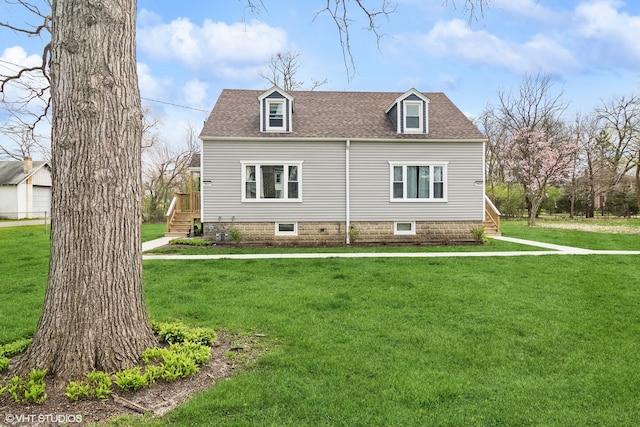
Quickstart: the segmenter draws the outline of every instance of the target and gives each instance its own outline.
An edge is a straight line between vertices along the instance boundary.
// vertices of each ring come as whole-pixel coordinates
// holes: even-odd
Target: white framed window
[[[275,224],[275,236],[297,236],[298,232],[297,222],[279,222]]]
[[[409,163],[389,162],[390,166],[390,200],[393,202],[403,201],[424,202],[434,201],[439,202],[447,202],[447,162],[429,163]]]
[[[285,99],[267,99],[267,112],[268,114],[266,130],[269,131],[285,131]]]
[[[404,101],[403,116],[404,129],[406,133],[424,133],[423,120],[423,101]]]
[[[415,230],[416,225],[415,222],[395,222],[394,225],[394,234],[399,235],[415,235],[416,233],[416,228]]]
[[[242,201],[283,201],[298,202],[302,201],[301,188],[301,177],[302,161],[297,162],[241,162],[242,180]]]

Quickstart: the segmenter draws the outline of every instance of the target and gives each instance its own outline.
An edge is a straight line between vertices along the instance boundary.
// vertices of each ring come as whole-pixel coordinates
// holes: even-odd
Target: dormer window
[[[399,134],[423,134],[428,133],[428,105],[430,100],[417,90],[411,89],[396,99],[386,111],[387,115],[393,124]]]
[[[423,101],[404,101],[404,129],[408,132],[422,132],[422,111]]]
[[[260,109],[260,132],[292,132],[293,97],[279,87],[275,86],[262,94],[258,97]]]
[[[267,128],[267,130],[275,130],[280,131],[284,130],[284,100],[267,100],[267,102],[269,113],[269,118]]]

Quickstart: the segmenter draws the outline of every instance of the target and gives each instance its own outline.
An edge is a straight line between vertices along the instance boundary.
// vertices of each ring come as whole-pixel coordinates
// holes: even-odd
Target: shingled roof
[[[460,110],[454,105],[443,92],[423,93],[430,100],[428,108],[429,132],[425,134],[398,134],[385,112],[394,101],[404,93],[398,92],[348,92],[326,91],[292,91],[286,92],[294,97],[293,132],[287,133],[260,132],[260,116],[258,97],[265,91],[225,89],[221,94],[205,124],[200,136],[204,140],[211,138],[219,139],[228,138],[259,138],[300,139],[304,138],[335,139],[413,139],[436,140],[485,140],[486,138]]]
[[[17,185],[26,180],[29,176],[33,175],[42,167],[49,164],[46,161],[33,161],[31,171],[25,174],[23,163],[22,161],[0,161],[0,185]]]

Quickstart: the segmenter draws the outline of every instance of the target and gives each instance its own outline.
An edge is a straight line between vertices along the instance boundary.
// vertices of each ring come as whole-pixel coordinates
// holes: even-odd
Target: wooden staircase
[[[501,236],[500,225],[500,213],[495,206],[487,196],[485,196],[485,219],[483,223],[485,230],[485,234],[488,236]]]
[[[176,212],[173,216],[171,220],[167,225],[167,229],[165,233],[165,237],[185,237],[189,236],[192,230],[193,223],[193,219],[191,213],[187,212]]]
[[[200,192],[191,192],[189,193],[175,193],[171,204],[166,216],[167,218],[167,224],[165,234],[166,237],[187,237],[193,234],[194,219],[200,220]]]

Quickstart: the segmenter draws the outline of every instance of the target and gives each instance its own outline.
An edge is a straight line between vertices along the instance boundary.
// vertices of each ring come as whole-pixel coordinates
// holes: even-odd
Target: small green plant
[[[154,379],[161,379],[168,382],[174,381],[180,378],[185,378],[198,371],[198,361],[204,360],[201,349],[206,347],[208,354],[212,350],[208,347],[192,343],[185,343],[183,344],[171,344],[169,349],[163,348],[154,348],[145,350],[142,355],[142,360],[148,365],[146,370],[151,370],[149,375]]]
[[[217,336],[214,330],[209,328],[199,328],[191,328],[189,331],[185,341],[194,343],[199,344],[210,347],[214,346],[217,341]]]
[[[0,346],[0,356],[9,357],[9,358],[21,353],[28,347],[32,340],[28,338],[23,338]]]
[[[242,242],[243,238],[243,237],[240,231],[239,230],[234,228],[229,230],[230,236],[233,242],[239,245]]]
[[[474,238],[474,241],[479,244],[485,244],[487,240],[486,235],[486,231],[484,225],[480,225],[482,226],[475,227],[470,230]]]
[[[70,381],[67,385],[65,394],[70,400],[75,401],[91,397],[95,397],[99,399],[107,399],[112,392],[111,388],[112,384],[111,378],[109,374],[94,370],[86,375],[86,381]]]
[[[89,397],[89,385],[81,381],[70,381],[67,385],[66,389],[65,394],[70,400],[75,402],[81,399],[85,399]]]
[[[9,366],[10,362],[11,361],[7,358],[3,356],[0,356],[0,372],[3,372],[7,370]]]
[[[147,365],[144,372],[144,376],[148,385],[154,384],[158,379],[162,378],[162,374],[164,370],[164,366],[160,365]]]
[[[112,381],[110,375],[107,373],[93,370],[93,371],[87,374],[87,380],[90,390],[90,394],[95,397],[99,399],[104,399],[108,398],[111,393]]]
[[[164,361],[164,357],[168,354],[169,350],[165,348],[149,348],[144,350],[141,356],[142,360],[145,364],[161,363]]]
[[[47,397],[44,379],[46,372],[45,370],[38,370],[34,369],[28,375],[26,384],[20,376],[13,376],[5,388],[12,397],[16,403],[30,403],[43,404]]]
[[[186,341],[193,342],[209,346],[213,346],[217,340],[217,336],[214,330],[209,328],[192,328],[187,326],[180,322],[167,323],[159,322],[151,322],[152,329],[157,336],[160,342],[169,344],[185,342]]]
[[[176,354],[180,354],[185,356],[192,360],[196,365],[200,366],[206,363],[209,359],[211,355],[211,347],[193,342],[185,342],[179,345],[170,345],[170,351]]]
[[[135,391],[140,389],[148,385],[147,380],[141,371],[140,367],[136,367],[128,369],[116,373],[114,383],[121,389],[125,391]]]
[[[47,397],[46,390],[46,386],[44,380],[46,372],[45,370],[35,370],[35,369],[30,372],[27,383],[25,391],[25,399],[27,402],[31,402],[39,404],[44,403]]]
[[[171,382],[181,378],[185,378],[198,371],[198,368],[193,360],[186,355],[170,352],[166,358],[161,375],[161,377],[164,381]]]
[[[5,388],[12,397],[15,402],[21,402],[23,394],[24,387],[23,383],[22,378],[18,376],[15,376],[10,379]]]
[[[178,239],[173,239],[168,243],[171,245],[176,245],[197,246],[205,246],[210,245],[210,243],[202,239],[192,238],[180,238]]]
[[[349,241],[352,243],[356,242],[357,239],[359,234],[359,229],[356,229],[358,228],[351,226],[348,233],[349,239]]]
[[[184,324],[177,322],[172,323],[158,323],[154,326],[152,325],[160,342],[172,344],[171,343],[183,342],[188,333],[187,328]]]

